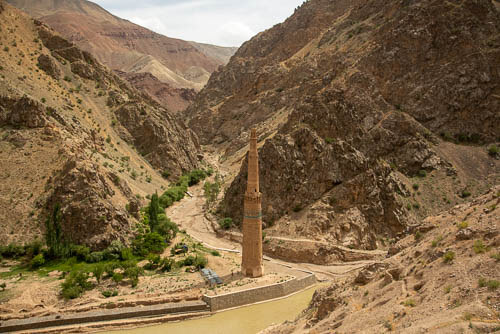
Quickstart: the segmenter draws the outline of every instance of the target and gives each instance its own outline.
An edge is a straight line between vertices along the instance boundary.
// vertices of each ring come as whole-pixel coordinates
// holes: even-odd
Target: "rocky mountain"
[[[98,249],[106,246],[111,240],[120,239],[124,241],[134,230],[138,210],[143,204],[141,198],[169,184],[159,173],[167,171],[175,176],[200,166],[198,138],[178,119],[152,99],[136,90],[97,61],[94,57],[63,38],[41,22],[33,19],[10,5],[0,2],[0,157],[3,173],[0,189],[0,243],[5,244],[12,242],[28,242],[36,238],[43,239],[44,222],[56,207],[60,207],[63,232],[72,242],[86,244]]]
[[[68,40],[93,55],[102,63],[113,69],[135,74],[144,73],[150,73],[164,83],[168,84],[171,92],[183,88],[199,90],[206,84],[211,73],[219,66],[227,63],[236,49],[180,40],[161,35],[113,15],[94,3],[84,0],[8,0],[9,3],[25,11],[32,16],[47,24]],[[174,100],[183,100],[183,94],[176,94]],[[188,104],[190,100],[184,100],[182,104]],[[147,83],[141,84],[137,88],[144,87]]]
[[[259,34],[240,48],[226,67],[217,70],[186,112],[190,126],[199,136],[202,143],[213,146],[240,171],[225,194],[219,213],[241,223],[242,201],[246,179],[246,163],[244,155],[250,127],[257,127],[260,138],[261,187],[263,194],[263,212],[269,235],[314,239],[353,248],[372,249],[383,247],[389,239],[402,237],[423,218],[467,200],[470,195],[477,195],[500,181],[500,165],[495,151],[488,155],[488,147],[500,139],[500,12],[491,0],[446,2],[434,0],[404,1],[343,1],[311,0],[306,2],[285,22]]]
[[[297,320],[265,330],[260,334],[325,333],[417,333],[430,332],[446,334],[463,333],[497,333],[499,328],[498,317],[500,306],[498,272],[500,238],[499,234],[500,224],[499,219],[500,187],[497,186],[470,202],[456,206],[438,215],[426,218],[421,226],[410,235],[393,244],[390,249],[391,257],[379,262],[371,264],[358,272],[336,279],[334,283],[317,291],[308,307]]]

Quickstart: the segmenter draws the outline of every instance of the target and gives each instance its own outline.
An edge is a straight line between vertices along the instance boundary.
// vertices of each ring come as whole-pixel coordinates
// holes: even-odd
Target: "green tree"
[[[62,215],[60,211],[60,205],[56,204],[53,210],[52,215],[47,218],[46,223],[46,241],[48,249],[48,258],[58,258],[68,256],[69,248],[68,244],[64,241],[62,229],[61,225]]]
[[[204,197],[205,195],[207,205],[209,205],[216,201],[217,198],[220,192],[220,179],[219,174],[216,174],[215,178],[214,183],[209,182],[211,181],[206,181],[204,185]]]
[[[158,194],[156,193],[152,195],[151,200],[149,207],[149,223],[151,231],[152,232],[156,232],[156,231],[158,227],[158,215],[160,212],[160,208]]]
[[[167,242],[170,242],[177,234],[178,230],[178,226],[167,217],[166,214],[162,213],[158,215],[158,222],[157,233],[164,237]]]

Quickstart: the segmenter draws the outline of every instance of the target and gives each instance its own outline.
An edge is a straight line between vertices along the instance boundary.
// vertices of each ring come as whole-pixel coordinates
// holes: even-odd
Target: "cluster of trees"
[[[60,206],[56,205],[46,221],[46,247],[39,241],[23,246],[12,244],[5,246],[0,246],[0,259],[4,257],[15,258],[25,257],[28,261],[31,269],[36,269],[48,264],[61,263],[71,264],[71,270],[66,274],[61,293],[63,297],[70,299],[79,297],[86,291],[94,288],[100,284],[102,279],[111,279],[118,284],[125,279],[128,279],[132,287],[137,286],[140,277],[145,270],[137,265],[138,261],[148,258],[146,269],[168,271],[186,266],[193,266],[197,268],[202,268],[207,264],[207,260],[203,255],[189,256],[179,261],[167,257],[162,259],[160,255],[175,237],[179,231],[177,225],[165,215],[164,210],[175,202],[183,198],[189,186],[197,184],[208,176],[212,175],[213,171],[209,170],[195,170],[180,177],[178,181],[160,196],[156,194],[152,195],[149,205],[141,210],[142,214],[142,222],[147,227],[132,240],[131,247],[126,247],[121,241],[113,241],[109,247],[102,251],[93,251],[87,246],[72,244],[65,238],[62,227],[62,218]],[[90,280],[92,274],[98,284]]]

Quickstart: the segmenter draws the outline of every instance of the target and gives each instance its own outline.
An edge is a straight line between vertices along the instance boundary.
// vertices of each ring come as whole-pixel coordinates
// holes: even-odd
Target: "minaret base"
[[[246,277],[255,278],[262,277],[264,274],[264,270],[263,266],[258,266],[260,267],[248,268],[242,268],[242,274]]]

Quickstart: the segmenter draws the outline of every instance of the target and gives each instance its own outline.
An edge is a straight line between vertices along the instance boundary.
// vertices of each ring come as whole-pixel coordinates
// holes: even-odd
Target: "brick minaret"
[[[244,197],[243,243],[242,260],[242,274],[248,277],[259,277],[263,275],[262,227],[261,196],[259,189],[259,172],[256,129],[251,130],[250,146],[248,156],[248,172],[247,187]]]

